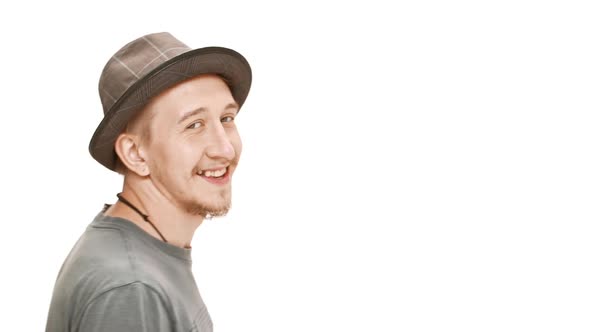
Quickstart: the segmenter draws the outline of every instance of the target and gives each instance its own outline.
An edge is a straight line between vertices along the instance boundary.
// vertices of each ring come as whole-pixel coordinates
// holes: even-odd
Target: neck
[[[172,202],[169,197],[164,194],[154,186],[151,180],[145,178],[137,179],[125,177],[123,188],[121,195],[144,214],[148,216],[149,220],[153,225],[145,221],[141,215],[119,200],[109,208],[105,213],[110,216],[123,218],[136,224],[146,232],[154,237],[164,241],[163,236],[167,242],[178,247],[189,248],[196,230],[202,222],[205,217],[188,213]]]

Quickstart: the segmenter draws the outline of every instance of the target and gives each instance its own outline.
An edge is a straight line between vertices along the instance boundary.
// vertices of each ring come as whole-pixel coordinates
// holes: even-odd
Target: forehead
[[[228,106],[238,107],[234,99],[228,86],[223,79],[215,75],[202,75],[182,82],[167,90],[152,99],[146,107],[145,111],[151,120],[177,120],[188,112],[198,109],[202,109],[207,112],[214,113],[222,112],[228,108]]]

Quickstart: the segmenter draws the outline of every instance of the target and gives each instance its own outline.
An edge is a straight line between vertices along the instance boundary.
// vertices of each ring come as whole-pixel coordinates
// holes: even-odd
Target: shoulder
[[[71,251],[64,265],[64,269],[69,273],[75,275],[89,275],[98,274],[102,277],[112,276],[115,277],[123,277],[123,283],[129,283],[134,277],[134,272],[135,268],[134,255],[129,245],[125,234],[120,229],[114,228],[101,228],[89,227],[84,233]]]
[[[90,226],[72,249],[65,261],[58,277],[56,288],[77,300],[76,303],[87,303],[103,292],[139,282],[146,285],[152,284],[152,279],[144,270],[143,264],[138,263],[134,249],[125,231],[116,227],[104,227],[98,228]]]
[[[107,289],[95,296],[82,310],[78,325],[80,330],[87,331],[162,331],[172,330],[174,323],[169,302],[164,295],[149,285],[141,282],[133,282]]]

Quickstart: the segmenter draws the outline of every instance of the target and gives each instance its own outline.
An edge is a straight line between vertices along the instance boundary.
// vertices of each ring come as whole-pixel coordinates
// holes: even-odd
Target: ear
[[[121,133],[115,142],[115,150],[119,158],[129,171],[133,172],[140,176],[146,176],[150,174],[149,167],[146,160],[145,154],[141,148],[139,136],[129,133]]]

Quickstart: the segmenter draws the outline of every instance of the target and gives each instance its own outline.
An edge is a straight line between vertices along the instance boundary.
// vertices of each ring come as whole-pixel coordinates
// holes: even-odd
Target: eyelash
[[[221,122],[232,122],[236,119],[235,118],[234,116],[228,116],[230,115],[223,117],[221,120]],[[228,121],[222,121],[227,118],[229,118],[232,120]]]
[[[221,120],[222,123],[233,122],[235,119],[235,117],[233,116],[224,116]],[[203,125],[202,121],[196,121],[187,126],[187,129],[196,129],[199,127],[192,127],[195,125],[200,124],[201,126]],[[231,119],[228,121],[224,121],[224,119],[228,119],[227,118]]]
[[[193,127],[193,126],[198,124],[202,126],[204,124],[200,121],[195,121],[197,122],[194,122],[187,126],[187,129],[196,129],[199,127]]]

